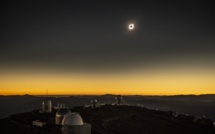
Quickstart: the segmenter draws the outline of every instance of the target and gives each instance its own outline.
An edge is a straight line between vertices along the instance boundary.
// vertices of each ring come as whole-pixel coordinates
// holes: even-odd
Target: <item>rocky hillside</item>
[[[143,107],[133,106],[118,106],[106,105],[99,107],[95,108],[85,107],[76,107],[70,110],[74,112],[79,112],[82,117],[84,121],[90,123],[92,126],[92,134],[214,134],[215,130],[212,121],[207,119],[201,118],[197,118],[193,116],[183,115],[182,114],[174,115],[174,112],[167,112],[156,110],[151,110]],[[3,134],[56,134],[60,134],[60,127],[54,126],[54,122],[55,110],[50,114],[41,114],[37,111],[33,111],[31,112],[14,115],[9,118],[0,120],[0,133]],[[38,119],[47,122],[46,126],[42,128],[33,126],[32,121]]]

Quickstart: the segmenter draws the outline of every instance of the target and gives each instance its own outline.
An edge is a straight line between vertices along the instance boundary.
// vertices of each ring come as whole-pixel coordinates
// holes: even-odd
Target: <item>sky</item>
[[[163,1],[159,0],[151,1],[115,1],[76,0],[72,1],[6,1],[1,4],[0,39],[0,94],[4,95],[17,94],[45,94],[47,89],[49,89],[49,94],[129,94],[154,95],[195,94],[215,94],[215,29],[214,4],[210,1]],[[128,25],[132,23],[136,27],[132,30],[128,30]]]

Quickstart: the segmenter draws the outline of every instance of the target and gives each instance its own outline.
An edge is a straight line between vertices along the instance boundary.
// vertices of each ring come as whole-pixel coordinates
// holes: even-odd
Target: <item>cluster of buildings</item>
[[[53,108],[57,111],[55,115],[55,125],[60,126],[61,126],[61,128],[62,134],[91,134],[91,124],[90,124],[83,122],[82,118],[79,113],[75,112],[72,112],[66,105],[62,103],[58,103],[57,106],[52,107],[52,102],[46,98],[47,99],[42,102],[42,107],[40,111],[38,112],[41,114],[48,114],[53,112],[52,109]],[[119,95],[115,97],[115,103],[112,105],[121,105],[125,104],[125,101],[121,95]],[[47,123],[43,121],[37,120],[33,121],[32,124],[36,126],[41,127],[45,126]],[[92,98],[90,107],[94,108],[99,107],[102,105],[98,103],[97,99],[93,99]]]
[[[62,129],[62,134],[91,134],[91,125],[87,123],[84,123],[81,116],[77,113],[75,112],[71,112],[69,108],[63,107],[61,108],[59,108],[56,113],[55,120],[55,125],[60,125],[62,126],[61,131]]]
[[[55,122],[54,122],[56,126],[60,126],[61,128],[62,134],[91,134],[91,124],[83,122],[82,118],[79,113],[75,112],[72,112],[66,105],[62,103],[58,103],[57,106],[53,107],[51,100],[44,100],[42,103],[42,109],[40,110],[40,114],[46,114],[54,112],[52,111],[52,107],[53,108],[56,110],[55,117]],[[115,103],[111,104],[114,105],[127,105],[125,100],[121,95],[117,95],[115,98]],[[93,108],[94,108],[102,106],[102,104],[99,104],[96,98],[91,100],[91,105],[87,106]],[[40,121],[41,120],[36,120],[31,123],[36,126],[42,127],[46,125],[46,122]],[[177,118],[179,115],[178,111],[174,111],[172,112],[171,113],[172,117],[173,117]],[[202,121],[204,121],[197,117],[194,117],[193,122],[197,122]],[[213,121],[213,125],[215,126],[215,124]],[[141,106],[142,108],[142,105]]]
[[[53,108],[57,110],[57,111],[55,115],[55,125],[59,126],[63,126],[61,128],[62,134],[91,134],[91,125],[87,123],[84,123],[81,116],[80,117],[79,113],[69,111],[71,110],[64,105],[66,104],[58,103],[56,107]],[[52,112],[52,104],[51,100],[46,100],[42,102],[42,109],[40,110],[40,114],[47,114]],[[40,127],[42,127],[46,125],[46,122],[40,121],[41,120],[36,120],[31,123],[34,125]]]
[[[120,95],[117,95],[115,98],[115,104],[118,105],[125,105],[126,103],[125,99]]]

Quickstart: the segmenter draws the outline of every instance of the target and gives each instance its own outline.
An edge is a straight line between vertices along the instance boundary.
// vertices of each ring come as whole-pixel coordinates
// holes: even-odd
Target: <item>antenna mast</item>
[[[48,89],[46,89],[46,98],[48,98]]]

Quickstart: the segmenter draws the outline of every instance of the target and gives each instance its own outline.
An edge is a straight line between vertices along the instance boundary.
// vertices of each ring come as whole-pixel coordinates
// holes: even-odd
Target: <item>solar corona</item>
[[[134,28],[134,24],[129,24],[129,27],[128,25],[129,30],[133,30]]]

